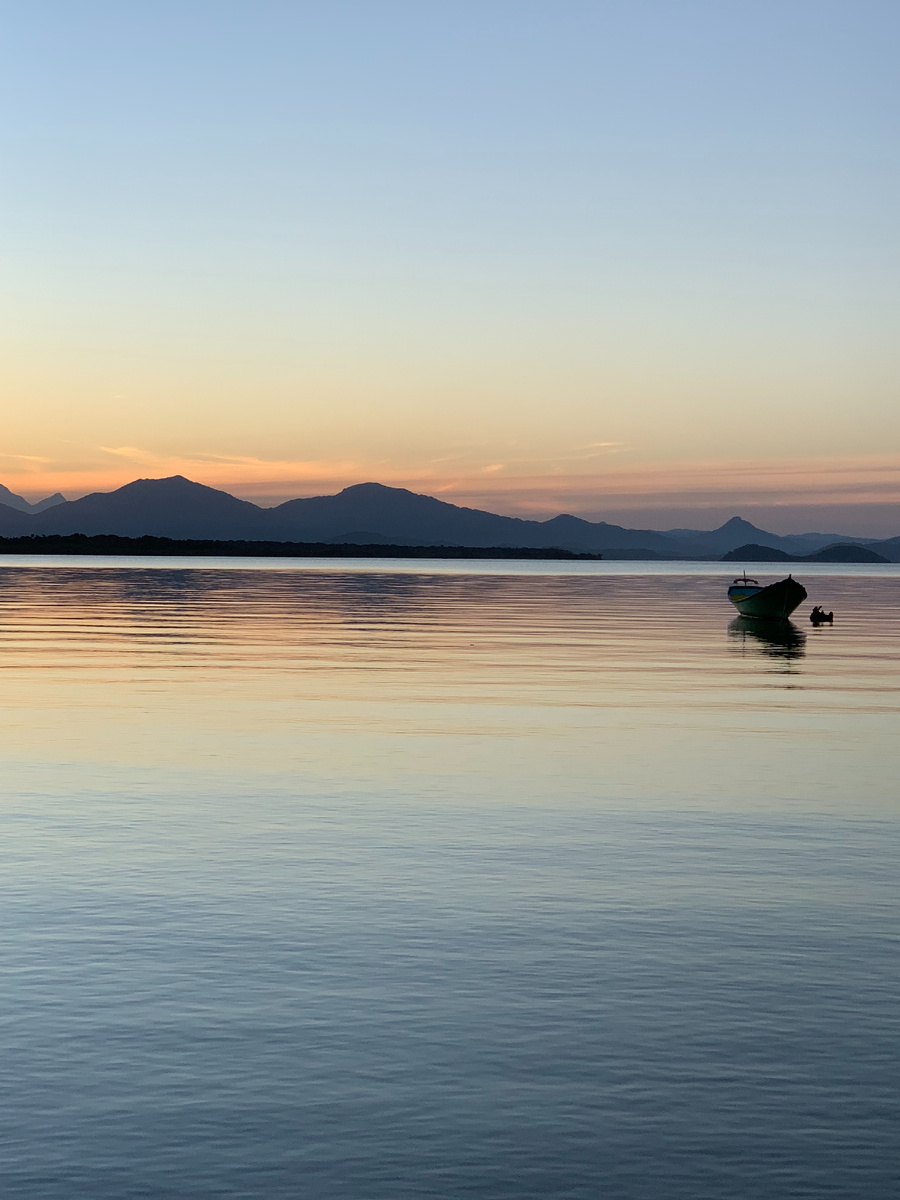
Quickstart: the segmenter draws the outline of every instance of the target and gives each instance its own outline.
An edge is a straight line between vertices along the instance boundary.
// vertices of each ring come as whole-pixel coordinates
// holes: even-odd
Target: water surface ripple
[[[208,1197],[295,1200],[687,1198],[887,1197],[900,1191],[897,1096],[900,812],[896,779],[900,570],[820,569],[803,577],[811,596],[792,627],[770,629],[733,618],[721,569],[621,564],[287,564],[81,563],[59,560],[0,567],[0,758],[4,829],[3,1196],[46,1200]],[[836,610],[835,628],[812,629],[804,615],[813,602]]]

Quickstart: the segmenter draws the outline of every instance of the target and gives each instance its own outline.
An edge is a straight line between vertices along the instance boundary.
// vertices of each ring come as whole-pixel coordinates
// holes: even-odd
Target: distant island
[[[580,553],[563,549],[494,547],[432,546],[338,543],[301,543],[245,540],[179,539],[146,535],[134,538],[115,535],[28,535],[20,537],[0,537],[0,554],[150,556],[271,557],[339,557],[469,559],[597,561],[603,558],[601,554]]]
[[[445,557],[602,556],[607,560],[716,561],[751,544],[788,557],[771,561],[799,561],[840,544],[864,547],[894,563],[900,561],[900,537],[876,540],[833,533],[771,534],[736,515],[716,529],[633,529],[563,513],[544,521],[508,516],[454,504],[405,489],[374,483],[355,484],[333,495],[298,498],[267,508],[179,476],[160,479],[139,479],[108,493],[94,493],[69,502],[57,494],[33,504],[0,485],[0,537],[12,542],[29,535],[65,538],[76,535],[138,539],[146,537],[218,546],[189,553],[239,553],[218,549],[219,544],[267,545],[266,551],[239,551],[277,555],[348,554],[347,550],[297,549],[315,546],[366,547],[368,556],[434,556],[440,546]],[[177,553],[171,548],[146,553]],[[30,552],[19,545],[8,552]],[[85,553],[77,548],[55,553]],[[114,548],[90,553],[118,553]]]
[[[809,563],[856,563],[887,563],[892,561],[869,547],[851,543],[837,543],[807,555],[791,555],[783,551],[751,543],[729,552],[721,559],[725,562],[756,563],[780,562]]]

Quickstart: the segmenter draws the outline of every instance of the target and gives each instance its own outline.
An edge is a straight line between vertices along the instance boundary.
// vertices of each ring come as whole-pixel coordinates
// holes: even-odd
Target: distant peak
[[[41,512],[61,504],[66,503],[66,498],[58,492],[37,502],[32,505],[32,511],[36,513]]]
[[[340,494],[350,493],[371,492],[389,492],[406,491],[409,489],[396,488],[376,482],[365,482],[360,484],[350,485],[344,488]]]
[[[346,496],[412,496],[417,494],[408,489],[390,486],[375,482],[368,482],[348,486],[338,494]]]
[[[0,502],[19,511],[36,514],[46,509],[65,502],[65,498],[59,493],[52,495],[33,504],[22,497],[14,493],[4,485],[0,483]]]
[[[159,488],[170,487],[201,489],[207,486],[191,480],[181,475],[174,475],[169,477],[157,478],[140,478],[123,486],[129,488],[139,487],[144,488],[148,487]]]

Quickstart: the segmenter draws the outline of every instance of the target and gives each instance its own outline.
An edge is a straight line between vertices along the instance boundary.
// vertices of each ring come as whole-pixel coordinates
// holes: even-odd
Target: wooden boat
[[[728,599],[743,616],[759,618],[787,618],[807,596],[807,590],[790,575],[785,579],[767,586],[762,586],[754,579],[748,578],[745,574],[735,580],[728,590]]]

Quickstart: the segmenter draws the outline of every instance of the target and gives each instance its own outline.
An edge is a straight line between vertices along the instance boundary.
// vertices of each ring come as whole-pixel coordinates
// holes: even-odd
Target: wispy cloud
[[[0,452],[0,462],[9,462],[15,464],[33,464],[38,468],[50,464],[53,460],[43,456],[12,454]]]
[[[634,453],[620,454],[622,442],[585,443],[544,459],[515,455],[479,456],[476,447],[458,447],[442,457],[400,461],[382,457],[292,459],[230,454],[213,447],[175,456],[132,445],[94,447],[77,451],[81,461],[64,463],[43,456],[19,454],[0,455],[4,484],[31,495],[60,491],[69,496],[116,488],[138,476],[161,477],[179,474],[242,496],[274,502],[294,496],[332,493],[350,484],[374,480],[440,496],[458,502],[522,515],[568,511],[597,516],[617,508],[652,511],[673,507],[702,509],[714,505],[900,505],[900,455],[771,460],[707,460],[691,462],[636,462]]]
[[[130,446],[113,447],[99,446],[98,449],[104,453],[134,461],[152,460],[154,456],[136,447]]]

